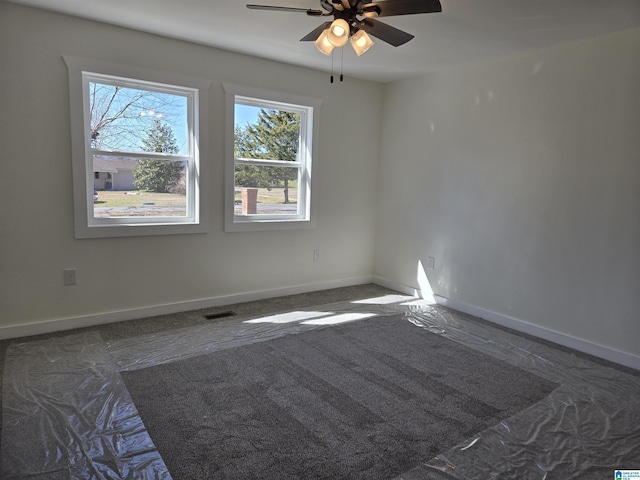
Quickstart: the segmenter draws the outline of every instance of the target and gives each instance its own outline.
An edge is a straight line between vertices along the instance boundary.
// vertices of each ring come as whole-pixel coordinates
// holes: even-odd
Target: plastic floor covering
[[[277,314],[254,317],[233,317],[213,323],[108,341],[95,332],[11,344],[7,350],[3,382],[3,424],[0,457],[2,479],[171,479],[171,475],[155,447],[120,376],[120,372],[138,369],[305,331],[368,318],[404,313],[408,322],[562,385],[538,404],[478,434],[399,477],[404,480],[471,479],[565,480],[614,478],[615,469],[640,470],[640,375],[506,330],[453,311],[402,295],[390,295],[378,298],[329,304]]]

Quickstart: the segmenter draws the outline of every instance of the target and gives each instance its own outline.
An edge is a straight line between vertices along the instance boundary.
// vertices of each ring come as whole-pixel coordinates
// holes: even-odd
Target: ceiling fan
[[[330,55],[335,47],[342,47],[350,40],[358,57],[374,44],[369,35],[396,47],[405,44],[415,36],[375,19],[381,17],[440,12],[442,11],[440,0],[386,0],[371,2],[367,0],[320,0],[321,10],[300,8],[250,4],[245,5],[250,9],[305,13],[310,16],[326,17],[333,16],[335,20],[325,22],[305,36],[299,41],[313,41],[318,49],[326,55]]]

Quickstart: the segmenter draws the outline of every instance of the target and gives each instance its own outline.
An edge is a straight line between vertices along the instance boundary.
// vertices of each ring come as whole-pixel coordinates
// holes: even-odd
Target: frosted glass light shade
[[[335,46],[331,44],[328,39],[328,35],[329,29],[325,29],[314,42],[314,44],[320,52],[328,56],[331,54]]]
[[[327,36],[328,40],[332,45],[336,47],[340,47],[344,46],[347,42],[349,37],[349,26],[344,19],[336,19],[331,25]]]
[[[360,30],[351,37],[351,44],[358,57],[369,49],[374,43],[369,36],[364,30]]]

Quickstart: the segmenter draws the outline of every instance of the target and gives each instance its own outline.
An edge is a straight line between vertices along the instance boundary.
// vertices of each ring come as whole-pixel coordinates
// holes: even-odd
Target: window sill
[[[165,235],[194,234],[202,234],[208,232],[208,226],[202,222],[190,224],[183,223],[179,224],[118,225],[90,226],[83,225],[75,227],[75,239],[104,238],[131,237]]]
[[[225,222],[225,232],[231,233],[236,232],[263,231],[283,230],[306,229],[310,229],[315,228],[315,220],[294,219],[272,220],[257,220],[253,219],[247,220],[235,219],[235,218]]]

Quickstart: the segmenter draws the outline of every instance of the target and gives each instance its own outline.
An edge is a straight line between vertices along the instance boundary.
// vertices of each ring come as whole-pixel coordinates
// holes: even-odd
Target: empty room
[[[261,2],[0,0],[0,377],[0,479],[323,479],[486,480],[640,479],[640,3],[636,0],[379,0],[279,0]]]

